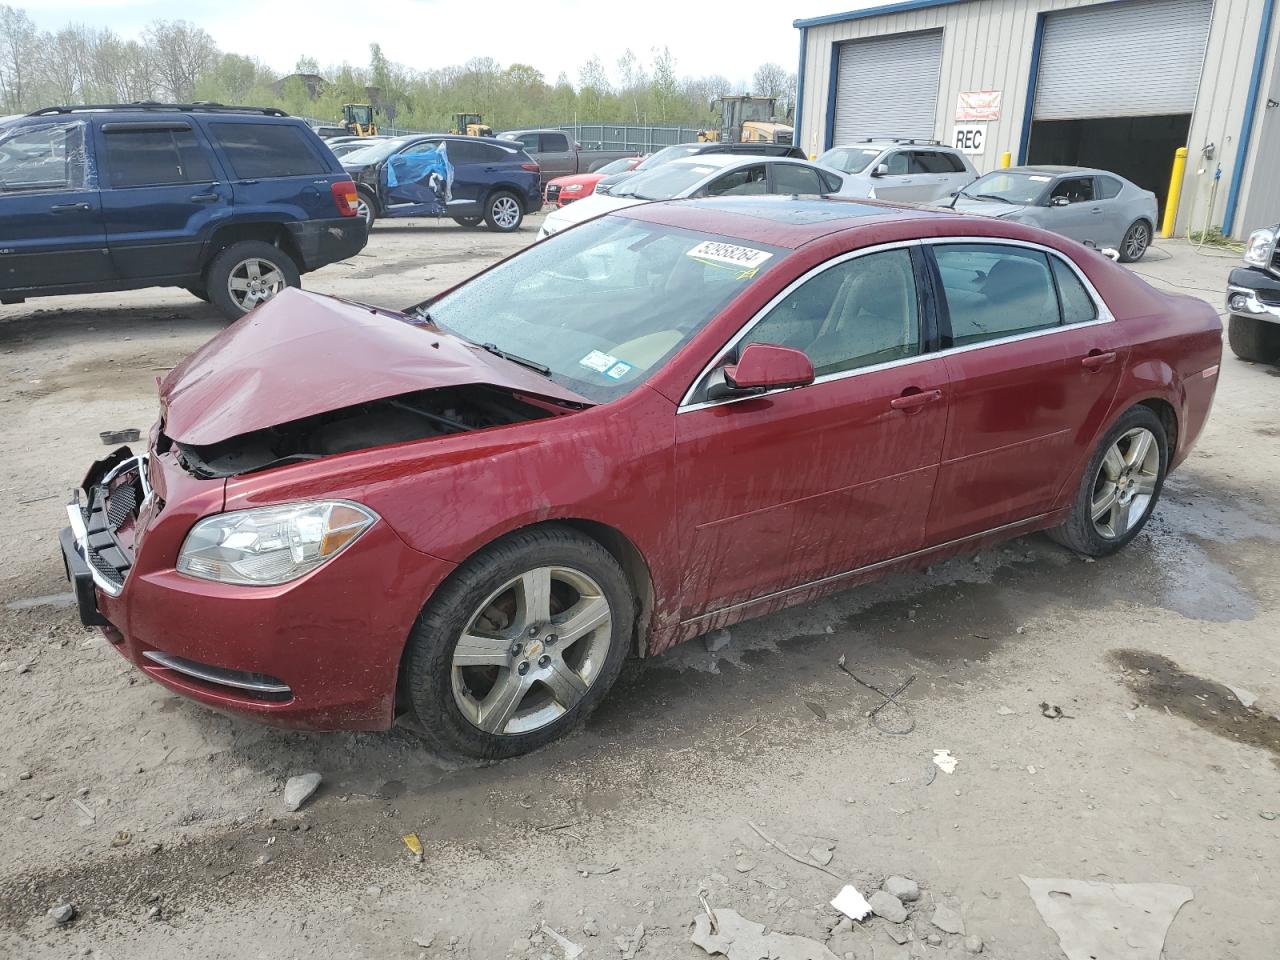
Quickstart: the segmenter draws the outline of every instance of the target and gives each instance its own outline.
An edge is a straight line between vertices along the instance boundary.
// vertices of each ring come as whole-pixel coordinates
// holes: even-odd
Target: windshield
[[[883,151],[877,148],[836,147],[828,150],[818,157],[817,163],[851,174],[863,172]]]
[[[547,367],[551,380],[596,402],[606,402],[626,394],[657,370],[728,304],[782,258],[783,250],[754,243],[747,245],[712,235],[612,215],[581,224],[536,244],[426,306],[432,321],[447,331]]]
[[[667,147],[652,154],[644,159],[635,169],[639,171],[652,169],[663,165],[673,160],[679,159],[693,155],[702,147],[698,144],[682,144]]]
[[[698,163],[667,165],[650,172],[638,173],[613,187],[609,191],[612,196],[645,200],[665,200],[683,196],[692,188],[719,169],[717,166]]]
[[[343,164],[358,165],[376,163],[385,159],[405,145],[406,141],[398,139],[380,139],[342,156]]]
[[[998,171],[982,177],[959,192],[961,197],[986,201],[1002,201],[1009,204],[1028,205],[1037,204],[1054,178],[1048,175]]]
[[[621,158],[604,165],[593,171],[596,174],[609,175],[618,173],[627,172],[635,158]]]

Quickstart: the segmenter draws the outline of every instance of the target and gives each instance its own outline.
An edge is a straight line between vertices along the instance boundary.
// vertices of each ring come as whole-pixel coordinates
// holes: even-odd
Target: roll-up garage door
[[[942,45],[941,30],[845,42],[838,46],[838,66],[833,135],[834,145],[869,137],[893,137],[929,139],[934,137]]]
[[[1134,0],[1049,14],[1045,21],[1034,113],[1035,120],[1054,120],[1192,114],[1201,75],[1212,10],[1212,0]]]

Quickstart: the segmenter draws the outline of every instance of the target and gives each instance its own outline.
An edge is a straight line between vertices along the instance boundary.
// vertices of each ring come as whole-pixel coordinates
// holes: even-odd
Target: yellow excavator
[[[378,129],[373,114],[373,107],[369,104],[344,104],[342,108],[342,117],[343,125],[349,135],[361,137],[370,136],[378,136]]]
[[[493,128],[484,123],[481,114],[460,113],[454,115],[454,126],[451,132],[455,134],[479,137],[494,137]]]
[[[775,115],[777,102],[775,98],[746,96],[723,96],[711,100],[711,111],[719,110],[719,124],[717,128],[699,131],[698,142],[739,142],[793,144],[794,127],[776,120]]]

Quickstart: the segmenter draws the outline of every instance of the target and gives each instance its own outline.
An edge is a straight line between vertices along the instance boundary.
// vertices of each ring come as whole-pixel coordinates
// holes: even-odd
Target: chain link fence
[[[569,134],[585,149],[589,149],[649,153],[667,146],[682,143],[697,142],[699,128],[678,126],[619,125],[599,124],[563,124],[554,127]]]

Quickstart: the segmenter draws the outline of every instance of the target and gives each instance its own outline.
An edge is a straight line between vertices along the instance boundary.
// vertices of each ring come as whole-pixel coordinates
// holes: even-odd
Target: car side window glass
[[[1111,177],[1098,177],[1098,187],[1099,199],[1107,200],[1116,197],[1122,189],[1122,185],[1120,181]]]
[[[774,185],[774,193],[789,195],[820,195],[826,191],[817,170],[789,163],[777,163],[773,165]]]
[[[21,127],[9,137],[0,136],[0,193],[34,193],[84,188],[87,178],[84,146],[85,126],[83,122],[69,123],[63,122]]]
[[[108,181],[111,188],[123,188],[206,182],[214,179],[208,160],[190,128],[171,128],[167,129],[121,130],[104,129]]]
[[[1063,322],[1069,324],[1089,322],[1099,318],[1096,304],[1074,271],[1058,258],[1051,256],[1050,261],[1057,286],[1060,300]]]
[[[1061,180],[1053,189],[1050,197],[1051,201],[1061,198],[1065,198],[1069,204],[1088,202],[1094,199],[1093,177],[1080,177]]]
[[[209,129],[225,153],[235,176],[242,179],[260,179],[329,174],[327,165],[310,143],[302,130],[290,123],[254,123],[217,121],[209,124]]]
[[[766,167],[762,164],[737,169],[717,178],[704,189],[707,196],[716,196],[760,195],[767,192]]]
[[[918,355],[919,351],[919,312],[914,273],[909,252],[901,249],[861,256],[839,263],[810,279],[780,302],[752,329],[740,344],[768,343],[802,350],[813,363],[817,377]]]
[[[819,171],[819,175],[823,183],[826,193],[838,193],[843,187],[843,183],[839,177],[832,173],[825,171]]]
[[[447,153],[450,161],[455,164],[484,162],[480,146],[467,141],[447,141]]]
[[[961,346],[1057,326],[1060,322],[1058,299],[1047,256],[1039,251],[995,244],[937,244],[933,248],[950,319],[951,337],[950,346]]]
[[[905,175],[909,173],[909,166],[910,162],[908,153],[904,151],[900,151],[888,155],[882,162],[888,166],[888,175]]]
[[[490,163],[517,160],[515,152],[500,147],[489,144],[475,144],[482,162]]]
[[[415,143],[399,152],[402,155],[414,155],[429,152],[438,149],[442,142],[433,140]],[[452,158],[454,146],[451,144],[448,151]]]
[[[540,152],[540,139],[537,133],[523,135],[517,138],[516,142],[520,143],[525,150],[531,152]]]
[[[914,151],[912,155],[911,172],[918,174],[946,174],[955,172],[953,165],[953,159],[950,155],[934,151]]]
[[[540,134],[542,152],[567,152],[569,149],[567,136],[563,134]]]

